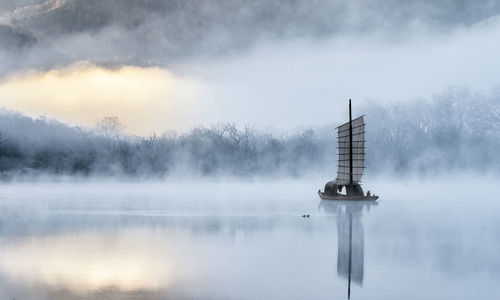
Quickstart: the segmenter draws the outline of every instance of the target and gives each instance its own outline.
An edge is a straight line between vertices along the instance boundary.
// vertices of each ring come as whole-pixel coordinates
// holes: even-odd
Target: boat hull
[[[325,194],[320,191],[318,191],[318,193],[319,197],[323,200],[328,200],[347,201],[374,201],[378,199],[380,197],[376,196],[354,196],[338,195],[334,196],[328,195]]]

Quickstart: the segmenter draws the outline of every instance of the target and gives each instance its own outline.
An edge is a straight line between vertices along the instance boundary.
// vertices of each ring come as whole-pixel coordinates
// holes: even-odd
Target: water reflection
[[[279,286],[275,285],[266,288],[262,273],[276,280],[300,282],[303,274],[297,273],[283,279],[285,275],[302,264],[300,258],[307,257],[307,248],[300,248],[290,251],[297,242],[309,239],[312,225],[302,219],[299,215],[280,217],[214,216],[210,215],[196,216],[175,215],[170,211],[150,213],[142,211],[112,212],[94,211],[50,211],[37,213],[10,207],[0,208],[0,299],[252,299],[254,285],[262,287],[261,298],[272,298]],[[302,289],[293,294],[299,298],[304,298]],[[321,243],[324,239],[317,238],[312,243]],[[313,263],[311,269],[311,273],[317,269]],[[319,294],[314,298],[319,299],[323,295]],[[311,251],[320,247],[310,247]],[[318,277],[325,273],[320,271]]]
[[[105,289],[113,289],[127,292],[137,290],[158,290],[166,287],[169,283],[172,264],[168,259],[169,246],[158,242],[152,235],[145,231],[133,230],[125,230],[112,235],[100,234],[93,232],[83,232],[36,237],[19,238],[0,247],[2,254],[0,258],[0,270],[7,272],[10,277],[22,282],[47,285],[50,289],[69,290],[77,294],[90,293]]]
[[[338,276],[346,279],[348,284],[347,291],[348,299],[350,299],[351,291],[351,282],[355,283],[362,286],[364,274],[364,245],[363,226],[361,221],[363,210],[377,205],[377,203],[372,201],[359,201],[355,202],[349,201],[338,201],[322,200],[320,203],[320,209],[324,210],[326,213],[335,215],[336,219],[338,236],[337,273]]]

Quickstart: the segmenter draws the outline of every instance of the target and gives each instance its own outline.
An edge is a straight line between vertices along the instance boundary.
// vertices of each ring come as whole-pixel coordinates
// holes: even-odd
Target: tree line
[[[196,127],[185,133],[167,132],[146,137],[131,136],[122,133],[123,126],[116,117],[105,117],[93,128],[72,127],[59,122],[41,117],[34,119],[18,113],[4,110],[0,114],[0,173],[4,179],[20,176],[36,176],[41,175],[153,177],[230,176],[246,177],[251,176],[307,176],[315,174],[330,174],[335,177],[337,161],[336,127],[338,123],[328,124],[322,127],[308,128],[280,134],[262,131],[248,126],[240,128],[230,122]],[[456,89],[427,101],[423,100],[393,104],[367,103],[355,110],[367,113],[367,172],[374,176],[387,172],[400,175],[411,174],[427,175],[459,171],[500,172],[500,101],[498,95],[476,95],[466,90]]]

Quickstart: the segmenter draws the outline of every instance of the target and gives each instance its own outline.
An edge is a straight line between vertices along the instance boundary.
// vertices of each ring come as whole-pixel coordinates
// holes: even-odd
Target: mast
[[[349,152],[350,172],[350,186],[354,185],[353,184],[353,154],[352,135],[352,118],[351,103],[351,99],[349,99],[349,146]]]

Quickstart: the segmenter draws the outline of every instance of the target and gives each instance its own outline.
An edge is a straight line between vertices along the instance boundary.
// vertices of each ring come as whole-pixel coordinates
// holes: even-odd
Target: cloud
[[[104,66],[130,65],[141,66],[171,67],[182,63],[210,59],[237,53],[243,53],[264,42],[303,39],[323,40],[345,35],[354,36],[369,36],[375,33],[382,33],[387,39],[406,40],[419,30],[446,33],[462,27],[466,27],[500,13],[500,2],[492,0],[483,1],[480,6],[474,1],[405,1],[369,0],[337,1],[325,0],[303,1],[279,0],[210,0],[206,1],[188,0],[46,0],[4,0],[0,6],[0,24],[11,30],[35,39],[37,43],[31,43],[31,52],[27,58],[16,56],[15,52],[1,60],[14,60],[15,62],[1,70],[5,74],[14,71],[65,66],[83,60]],[[12,47],[12,43],[0,36],[0,52]]]
[[[251,125],[284,129],[299,126],[321,125],[344,120],[347,99],[352,98],[356,108],[365,99],[381,101],[403,101],[418,98],[429,98],[451,86],[460,86],[485,93],[499,83],[500,62],[496,58],[500,45],[495,41],[500,32],[499,18],[491,18],[481,23],[445,36],[416,36],[404,43],[388,43],[376,38],[358,38],[346,37],[311,44],[301,40],[260,46],[243,56],[234,56],[224,59],[185,64],[181,71],[154,67],[123,67],[76,64],[68,68],[8,77],[0,86],[0,105],[20,110],[34,116],[42,114],[75,124],[91,125],[104,116],[119,116],[129,132],[143,135],[168,129],[185,130],[197,125],[208,125],[219,122],[234,122],[238,125]],[[75,37],[75,42],[85,44],[83,37]],[[89,40],[99,35],[88,35]],[[95,51],[88,45],[88,52]],[[356,110],[359,114],[368,113]]]
[[[65,69],[31,73],[12,77],[0,83],[0,101],[1,105],[11,109],[19,110],[33,116],[44,115],[62,120],[72,124],[91,126],[98,120],[105,116],[118,116],[125,125],[128,133],[143,135],[149,134],[154,130],[160,131],[180,127],[189,119],[189,115],[193,105],[193,100],[197,92],[197,84],[194,80],[173,75],[165,70],[154,68],[123,67],[113,70],[105,69],[90,65],[74,65]]]
[[[419,1],[373,0],[334,1],[328,0],[297,1],[287,0],[166,0],[18,0],[4,0],[0,5],[0,78],[4,78],[0,103],[33,114],[45,114],[80,124],[92,124],[96,119],[105,115],[119,115],[130,131],[143,134],[153,129],[159,131],[172,127],[186,129],[195,125],[223,121],[278,127],[321,124],[343,118],[346,98],[396,101],[429,97],[455,84],[483,92],[498,83],[497,40],[499,30],[500,1],[487,0],[478,5],[476,1],[468,0]],[[88,69],[76,70],[75,64],[83,61],[115,78],[139,76],[134,82],[144,82],[142,70],[150,76],[147,84],[141,85],[142,93],[120,92],[131,88],[114,82],[113,97],[95,91],[104,89],[93,82]],[[175,84],[170,89],[158,89],[158,77]],[[71,95],[73,105],[58,104],[65,95]],[[51,89],[42,100],[37,91]],[[58,93],[59,85],[68,87],[62,95]],[[143,115],[139,122],[133,115],[139,112]]]
[[[269,125],[273,127],[288,128],[300,125],[319,125],[345,120],[348,99],[352,97],[356,114],[370,113],[355,109],[365,100],[399,102],[417,99],[428,99],[450,87],[459,86],[486,93],[500,82],[500,61],[496,59],[500,46],[496,39],[500,34],[499,18],[444,36],[416,36],[404,43],[388,43],[375,38],[353,38],[349,37],[317,43],[306,43],[298,41],[260,47],[244,57],[235,58],[200,66],[191,73],[207,81],[211,93],[203,95],[212,97],[215,104],[207,115],[223,120],[228,118],[227,112],[231,112],[230,121],[239,121],[240,125],[249,124]],[[225,116],[215,108],[224,107]]]

